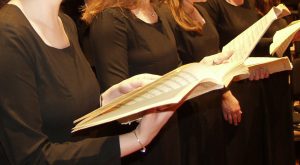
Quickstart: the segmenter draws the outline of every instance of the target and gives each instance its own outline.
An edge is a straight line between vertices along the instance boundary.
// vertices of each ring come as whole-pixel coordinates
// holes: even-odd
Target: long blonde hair
[[[86,0],[86,3],[82,10],[83,12],[82,16],[82,20],[83,20],[88,23],[91,23],[94,18],[97,14],[101,12],[107,8],[114,7],[119,7],[124,8],[131,9],[137,6],[139,2],[139,0]]]
[[[189,15],[183,8],[183,1],[185,0],[164,0],[168,5],[175,20],[178,25],[182,28],[187,31],[192,31],[199,32],[202,30],[203,26],[201,22],[193,20]]]

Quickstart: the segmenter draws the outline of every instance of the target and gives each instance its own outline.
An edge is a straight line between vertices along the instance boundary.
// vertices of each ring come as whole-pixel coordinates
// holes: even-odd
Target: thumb
[[[133,90],[146,85],[156,80],[161,77],[161,76],[150,74],[140,74],[135,76],[134,76],[126,80],[122,83],[121,83],[119,87],[119,91],[122,93],[127,93]]]

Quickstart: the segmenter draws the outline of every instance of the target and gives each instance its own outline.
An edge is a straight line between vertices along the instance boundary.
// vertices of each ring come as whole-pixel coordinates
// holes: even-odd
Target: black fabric
[[[225,126],[225,132],[227,141],[226,145],[227,159],[229,165],[242,164],[294,164],[293,151],[293,145],[292,136],[290,87],[288,83],[288,72],[272,74],[268,79],[253,82],[245,81],[233,84],[230,88],[233,93],[239,100],[243,111],[242,118],[242,122],[238,127],[230,126]],[[261,17],[256,10],[249,5],[234,6],[223,0],[208,0],[204,5],[208,12],[212,17],[220,35],[221,47],[251,25]],[[250,56],[268,56],[268,48],[272,40],[271,38],[275,32],[286,25],[285,21],[281,19],[273,23]]]
[[[93,110],[99,106],[99,87],[96,79],[87,61],[81,51],[77,37],[77,31],[75,26],[71,19],[63,14],[59,14],[70,42],[70,46],[62,49],[59,49],[46,45],[30,24],[19,8],[13,5],[6,5],[0,11],[0,81],[0,119],[1,123],[0,140],[5,153],[12,164],[120,164],[120,158],[119,141],[117,136],[104,138],[91,138],[85,137],[83,132],[79,134],[71,134],[71,129],[73,126],[73,121],[83,115]]]
[[[262,94],[263,86],[261,81],[257,81],[251,82],[248,80],[244,80],[246,81],[236,82],[231,84],[230,89],[233,94],[239,102],[242,112],[242,118],[241,123],[237,126],[230,125],[226,122],[224,127],[224,131],[226,143],[226,155],[227,163],[232,165],[239,164],[254,164],[261,165],[265,163],[264,157],[266,141],[264,141],[265,137],[264,132],[266,131],[264,127],[264,121],[265,113],[264,100]]]
[[[161,75],[166,73],[178,67],[181,63],[177,54],[176,50],[174,37],[164,17],[158,12],[159,18],[157,23],[151,24],[146,23],[139,19],[127,9],[121,8],[109,8],[98,14],[97,14],[90,27],[89,40],[91,50],[88,50],[92,55],[101,87],[105,89],[129,77],[142,73],[149,73]],[[122,159],[122,164],[141,164],[145,165],[149,164],[170,164],[175,165],[180,163],[177,120],[176,112],[147,148],[147,152],[144,154],[136,153],[128,156]],[[121,126],[116,130],[121,131],[125,129],[131,129],[126,126]],[[112,124],[117,127],[117,123]]]
[[[266,114],[266,121],[265,121],[267,128],[266,132],[268,147],[267,145],[268,160],[268,164],[281,165],[295,165],[294,150],[293,134],[292,119],[292,114],[291,87],[289,83],[289,72],[279,72],[281,73],[272,74],[268,79],[264,80],[264,90],[267,109]]]
[[[181,164],[186,165],[212,165],[217,164],[219,165],[226,164],[225,157],[225,146],[223,130],[223,121],[221,105],[221,97],[222,91],[214,91],[195,98],[183,104],[183,105],[178,111],[180,133],[181,155],[182,153]],[[219,35],[213,24],[211,19],[206,11],[203,7],[196,5],[197,9],[204,19],[205,23],[203,29],[200,33],[192,32],[187,32],[176,24],[167,5],[161,5],[160,9],[167,17],[170,25],[175,36],[178,52],[184,64],[192,62],[198,62],[206,56],[214,54],[219,52]]]
[[[1,143],[0,144],[0,163],[3,165],[9,165],[10,163],[7,156]]]
[[[300,58],[296,58],[295,60],[294,58],[293,64],[292,79],[291,78],[292,88],[294,100],[300,100]]]

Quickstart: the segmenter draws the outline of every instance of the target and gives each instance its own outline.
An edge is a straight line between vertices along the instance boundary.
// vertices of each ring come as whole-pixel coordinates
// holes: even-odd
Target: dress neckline
[[[32,30],[35,37],[36,39],[37,37],[38,41],[42,43],[45,47],[55,50],[64,51],[69,50],[72,46],[73,45],[69,37],[68,31],[66,31],[64,21],[62,21],[62,24],[67,36],[68,36],[69,41],[69,45],[63,48],[57,48],[49,45],[44,42],[44,41],[36,31],[33,27],[32,25],[23,12],[19,7],[13,4],[6,4],[8,7],[15,8],[17,12],[19,12],[25,21],[27,25],[28,24],[31,30]],[[60,16],[59,18],[62,20]]]

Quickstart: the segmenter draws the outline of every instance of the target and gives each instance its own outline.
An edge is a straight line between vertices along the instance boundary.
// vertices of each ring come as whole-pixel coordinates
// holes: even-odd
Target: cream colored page
[[[198,96],[209,92],[214,90],[221,89],[225,86],[222,84],[218,84],[212,81],[208,80],[207,81],[203,81],[203,83],[198,84],[188,96],[186,99],[187,100],[191,99]]]
[[[268,70],[270,74],[278,72],[287,70],[291,70],[292,69],[292,65],[288,57],[283,57],[279,58],[275,57],[250,57],[243,63],[251,69],[252,68],[258,67],[262,67]]]
[[[235,53],[233,55],[230,59],[230,61],[238,61],[242,63],[251,53],[254,48],[263,35],[269,27],[273,21],[277,19],[277,15],[280,15],[281,10],[276,9],[273,7],[267,14],[247,29],[223,47],[222,52],[234,51],[233,52]]]
[[[227,86],[234,77],[241,74],[248,74],[248,69],[244,65],[237,61],[230,61],[232,62],[227,62],[222,64],[214,65],[210,64],[206,65],[203,65],[207,71],[205,71],[206,75],[204,76],[199,88],[200,89],[201,89],[201,84],[203,89],[204,88],[208,91],[215,90],[213,89],[218,89],[221,87],[218,85]],[[206,61],[211,61],[211,59],[207,59]],[[206,94],[205,90],[202,91]],[[200,61],[201,64],[204,61]],[[214,55],[210,56],[213,57]]]
[[[235,81],[239,80],[235,78],[238,76],[242,76],[247,75],[245,76],[249,75],[249,72],[248,67],[247,67],[242,64],[241,64],[225,76],[224,75],[223,81],[225,86],[228,87],[231,81]]]
[[[227,86],[234,76],[244,73],[244,69],[243,66],[241,66],[240,62],[236,61],[232,61],[230,62],[218,65],[214,65],[213,69],[214,74],[221,78],[221,80],[223,83],[223,85]]]
[[[280,60],[284,59],[288,59],[288,57],[276,58],[278,57],[250,57],[246,59],[244,63],[245,65],[249,67],[257,65],[269,63]]]
[[[283,54],[288,47],[291,42],[293,39],[295,35],[300,29],[300,20],[299,20],[292,22],[290,25],[278,31],[277,31],[273,37],[273,42],[270,46],[269,51],[272,56],[275,52],[276,53],[278,57],[282,57]]]

